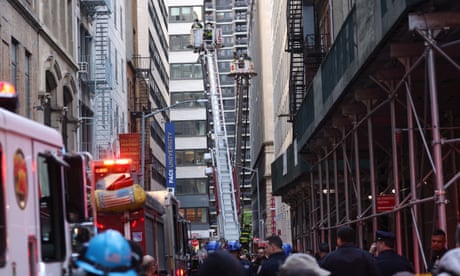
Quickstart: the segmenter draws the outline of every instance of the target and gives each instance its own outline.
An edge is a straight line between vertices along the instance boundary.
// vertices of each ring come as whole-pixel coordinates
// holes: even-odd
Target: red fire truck
[[[146,253],[155,257],[159,263],[159,270],[168,275],[186,275],[187,268],[188,236],[188,224],[181,216],[179,212],[179,203],[172,194],[167,191],[151,191],[147,192],[139,185],[135,183],[136,175],[132,168],[132,163],[130,159],[118,159],[114,160],[97,160],[92,162],[94,192],[91,198],[94,214],[97,231],[101,232],[110,229],[118,230],[128,239],[138,242]]]

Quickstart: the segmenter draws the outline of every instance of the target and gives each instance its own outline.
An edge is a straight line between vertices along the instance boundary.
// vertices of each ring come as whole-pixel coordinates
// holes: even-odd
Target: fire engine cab
[[[17,103],[17,95],[13,85],[6,82],[0,82],[0,237],[0,275],[30,275],[57,276],[70,274],[71,241],[69,223],[87,220],[85,156],[78,154],[66,154],[61,134],[57,130],[20,116],[14,113]]]

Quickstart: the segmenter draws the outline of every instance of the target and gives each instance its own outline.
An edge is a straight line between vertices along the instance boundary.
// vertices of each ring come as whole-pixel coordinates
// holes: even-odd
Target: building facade
[[[115,158],[120,156],[119,139],[119,134],[127,132],[127,122],[128,124],[126,69],[125,30],[126,22],[124,1],[90,1],[82,0],[79,5],[83,20],[80,24],[79,47],[79,74],[83,99],[81,114],[82,128],[80,132],[80,138],[82,142],[82,150],[92,152],[94,159]]]
[[[292,140],[292,129],[287,119],[288,111],[288,80],[289,54],[284,51],[286,44],[286,18],[284,13],[286,6],[285,1],[256,1],[251,8],[251,27],[249,48],[258,75],[252,81],[249,104],[251,121],[258,121],[264,117],[264,124],[251,124],[251,145],[252,167],[258,170],[259,178],[259,183],[253,183],[252,204],[253,213],[258,213],[260,218],[253,220],[253,226],[254,236],[266,237],[270,235],[280,235],[284,242],[291,243],[289,206],[281,201],[281,197],[272,195],[271,164],[276,157],[282,156],[283,151]]]
[[[287,3],[286,11],[289,28],[287,35],[287,49],[291,56],[289,68],[289,113],[293,130],[293,140],[272,163],[273,193],[282,197],[291,207],[292,235],[300,250],[317,247],[320,242],[328,242],[331,248],[335,247],[336,228],[348,224],[356,230],[356,241],[361,248],[368,248],[378,228],[396,233],[396,250],[413,261],[416,273],[425,272],[426,249],[430,247],[432,229],[441,228],[452,238],[458,221],[459,195],[457,176],[458,153],[456,149],[458,101],[454,96],[458,82],[457,57],[459,22],[451,19],[458,17],[459,5],[456,1],[370,1],[366,0],[344,1],[300,1],[292,0]],[[452,247],[454,242],[448,238],[447,247]]]
[[[205,173],[206,163],[204,156],[208,151],[208,132],[207,109],[205,104],[191,102],[177,107],[171,111],[171,120],[174,124],[175,129],[176,175],[176,186],[175,193],[181,203],[181,210],[186,219],[191,222],[191,239],[207,240],[211,238],[209,213],[210,209],[208,183],[208,178]],[[194,53],[190,46],[190,35],[191,27],[195,19],[203,21],[203,1],[168,1],[169,17],[169,53],[171,78],[170,83],[170,103],[185,102],[206,98],[204,86],[202,66],[199,60],[199,53]]]
[[[126,67],[130,77],[126,82],[130,85],[127,89],[129,96],[128,103],[129,125],[129,132],[139,134],[141,141],[143,138],[145,147],[140,150],[144,152],[144,171],[141,163],[138,168],[139,176],[146,190],[160,190],[166,188],[165,154],[165,122],[169,121],[170,116],[169,109],[157,114],[143,119],[143,115],[147,115],[158,110],[169,106],[169,74],[168,35],[168,14],[166,1],[139,0],[139,1],[126,1],[126,9],[130,12],[125,16],[129,19],[126,28],[127,45]],[[142,119],[146,125],[142,134]]]
[[[77,77],[78,65],[76,40],[77,36],[77,3],[73,1],[63,3],[56,1],[52,3],[48,1],[2,1],[1,6],[0,33],[2,41],[1,47],[0,79],[11,82],[15,85],[19,95],[19,114],[57,129],[62,133],[65,145],[70,150],[77,150],[77,144],[79,93]]]

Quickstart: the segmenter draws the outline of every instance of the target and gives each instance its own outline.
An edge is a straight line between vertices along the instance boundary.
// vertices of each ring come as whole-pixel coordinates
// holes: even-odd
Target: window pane
[[[197,222],[202,223],[207,223],[208,221],[208,215],[207,208],[197,208]]]
[[[201,79],[202,77],[202,69],[201,64],[195,64],[194,67],[194,78],[197,79]]]
[[[194,178],[192,179],[177,179],[176,184],[176,193],[179,194],[206,194],[207,192],[207,179],[205,178],[200,179],[198,178]]]
[[[191,79],[193,78],[192,69],[192,64],[183,64],[182,71],[182,77],[185,79]]]
[[[184,163],[190,164],[194,164],[195,160],[195,156],[194,152],[190,150],[185,152]]]
[[[186,220],[187,220],[193,223],[196,222],[195,210],[193,209],[184,209],[185,212],[185,216]]]
[[[171,79],[181,79],[181,64],[171,64]]]

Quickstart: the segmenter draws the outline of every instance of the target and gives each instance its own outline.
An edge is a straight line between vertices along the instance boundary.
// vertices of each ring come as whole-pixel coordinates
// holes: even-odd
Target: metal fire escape
[[[303,37],[302,14],[302,0],[290,0],[288,3],[288,25],[288,32],[287,30],[288,40],[286,51],[290,53],[290,67],[289,90],[290,103],[289,108],[289,121],[293,122],[295,114],[297,113],[304,98],[306,93],[305,87],[304,64],[304,46]]]
[[[218,214],[218,237],[227,240],[239,240],[240,236],[237,201],[233,169],[228,140],[219,74],[217,60],[217,50],[219,43],[214,38],[219,36],[215,34],[217,30],[205,29],[205,38],[203,38],[203,28],[192,29],[192,43],[194,50],[200,54],[200,58],[203,65],[205,80],[205,85],[208,87],[212,114],[214,145],[212,160],[213,164],[215,189],[217,190]]]
[[[94,94],[93,103],[94,118],[93,119],[93,155],[98,159],[107,157],[112,155],[112,143],[114,140],[113,133],[113,118],[111,93],[112,89],[112,65],[110,57],[110,39],[108,35],[109,27],[109,20],[111,12],[110,8],[111,4],[109,0],[81,0],[81,7],[86,10],[87,14],[92,17],[94,29],[93,42],[93,60],[90,80],[87,81],[87,84],[93,87]]]

